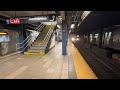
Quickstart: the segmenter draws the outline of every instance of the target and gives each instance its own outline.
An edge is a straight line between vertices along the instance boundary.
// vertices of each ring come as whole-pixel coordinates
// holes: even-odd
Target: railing
[[[46,43],[47,45],[47,41],[48,41],[53,30],[52,28],[51,30],[51,26],[50,28],[44,39],[42,43],[45,45]]]
[[[43,45],[46,45],[45,48],[46,50],[47,45],[47,44],[49,41],[49,39],[53,31],[52,26],[52,24],[46,35],[43,41],[42,42]],[[39,45],[40,47],[40,44]]]
[[[28,47],[28,45],[30,45],[32,42],[30,42],[31,41],[32,37],[30,37],[31,36],[31,33],[22,43],[18,43],[16,44],[16,51],[18,51],[20,49],[23,48],[23,50],[22,51],[19,51],[19,53],[23,52],[26,49],[26,47]],[[40,32],[43,28],[45,26],[43,24],[41,24],[35,29],[37,32]],[[19,45],[22,45],[21,47],[18,48]],[[23,48],[26,45],[26,47],[25,48]],[[25,44],[23,44],[25,42]],[[29,39],[28,39],[29,38]],[[27,43],[28,43],[28,44]],[[23,44],[23,45],[22,44]],[[27,44],[27,45],[26,44]]]

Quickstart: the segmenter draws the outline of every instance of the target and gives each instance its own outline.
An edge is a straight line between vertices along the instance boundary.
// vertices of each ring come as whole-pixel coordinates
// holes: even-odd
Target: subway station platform
[[[47,53],[47,54],[43,56],[37,55],[31,55],[17,54],[0,60],[0,79],[97,79],[97,77],[89,66],[86,62],[82,56],[73,44],[72,42],[68,41],[67,48],[67,55],[62,55],[62,44],[61,42],[56,44],[54,48]]]

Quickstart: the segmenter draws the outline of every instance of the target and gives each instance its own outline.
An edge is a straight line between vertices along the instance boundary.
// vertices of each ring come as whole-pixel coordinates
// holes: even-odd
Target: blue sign
[[[6,42],[10,41],[10,39],[8,35],[0,35],[0,42]]]

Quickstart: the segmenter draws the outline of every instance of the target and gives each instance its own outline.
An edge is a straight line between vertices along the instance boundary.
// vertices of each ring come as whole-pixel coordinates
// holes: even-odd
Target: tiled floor
[[[9,59],[7,58],[3,60],[0,60],[0,78],[7,79],[68,79],[68,55],[63,56],[62,53],[62,43],[60,43],[56,45],[49,53],[42,57],[38,55],[21,55],[17,57],[18,56],[11,56]]]

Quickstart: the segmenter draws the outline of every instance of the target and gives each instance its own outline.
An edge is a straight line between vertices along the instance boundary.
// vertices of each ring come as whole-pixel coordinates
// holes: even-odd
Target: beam
[[[65,12],[64,11],[60,11],[60,14],[62,18],[62,20],[65,20]]]

